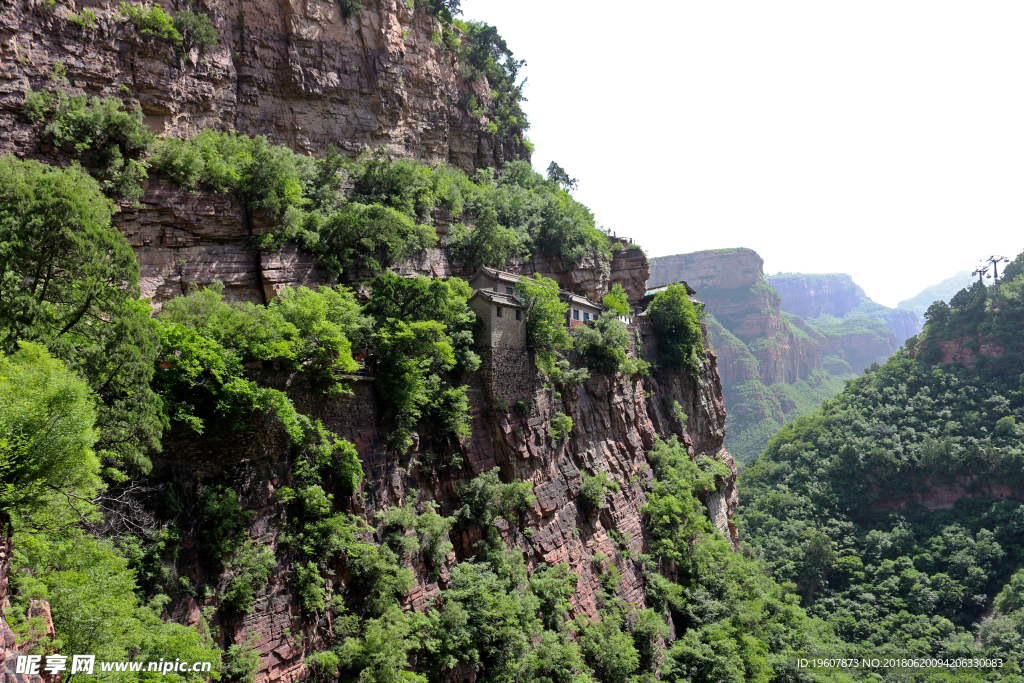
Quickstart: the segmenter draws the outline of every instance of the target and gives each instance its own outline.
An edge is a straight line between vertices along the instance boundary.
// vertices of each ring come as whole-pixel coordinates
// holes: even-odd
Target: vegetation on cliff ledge
[[[617,556],[593,555],[601,578],[598,619],[572,615],[569,601],[580,578],[562,563],[528,570],[522,554],[507,543],[529,543],[527,515],[535,503],[532,483],[502,480],[497,469],[460,484],[449,515],[414,494],[370,517],[354,515],[365,474],[355,448],[300,410],[273,377],[304,384],[313,399],[349,390],[353,349],[369,347],[378,411],[397,457],[419,439],[418,456],[456,472],[461,467],[459,440],[468,434],[467,378],[476,368],[466,282],[375,274],[365,305],[343,287],[285,289],[269,306],[226,301],[218,284],[169,301],[155,318],[138,298],[138,268],[124,238],[110,224],[112,207],[96,181],[77,168],[61,169],[5,158],[0,165],[0,239],[7,263],[0,323],[9,355],[0,359],[0,514],[14,525],[13,607],[6,613],[26,651],[90,652],[105,660],[152,659],[210,661],[224,681],[251,681],[260,658],[247,636],[228,644],[223,637],[235,620],[260,608],[261,590],[276,571],[291,587],[308,622],[333,624],[308,652],[309,670],[321,680],[445,680],[457,669],[473,670],[481,681],[633,682],[770,680],[790,670],[796,652],[831,653],[836,645],[753,560],[736,554],[707,520],[700,500],[731,472],[715,460],[691,457],[676,441],[657,445],[649,458],[657,476],[644,511],[650,554],[637,554],[622,537]],[[255,534],[241,494],[220,480],[146,479],[147,456],[163,436],[176,437],[177,462],[201,468],[186,448],[200,431],[211,442],[228,443],[259,428],[281,435],[288,462],[273,499],[276,545]],[[552,383],[578,381],[587,370],[567,365],[571,347],[594,372],[639,372],[643,362],[625,357],[631,339],[614,315],[585,330],[567,334],[557,288],[540,277],[532,281],[531,343],[541,352],[562,352]],[[316,169],[260,143],[228,137],[213,141],[197,177],[228,178],[239,202],[287,215],[293,184],[257,184],[252,156],[286,169]],[[387,180],[404,169],[434,180],[434,171],[375,158],[352,189],[384,209],[411,218],[427,193],[388,192]],[[685,362],[697,352],[696,315],[685,295],[660,302],[666,313],[663,334]],[[534,201],[567,201],[545,181],[512,167],[525,181],[491,180],[481,186],[500,196],[536,197]],[[413,585],[413,565],[446,577],[444,589],[420,610],[403,609]],[[623,598],[622,572],[629,562],[644,577],[648,608],[638,611]],[[190,599],[205,606],[193,628],[163,620],[164,608]],[[598,514],[617,483],[602,475],[589,478],[585,512]],[[52,608],[57,641],[50,642],[32,601],[46,598]],[[551,423],[552,438],[571,438],[572,419],[561,413]],[[481,539],[453,559],[453,531]],[[350,201],[324,191],[319,207]],[[202,680],[201,674],[173,672],[172,679]],[[608,301],[621,307],[624,292],[615,290]]]

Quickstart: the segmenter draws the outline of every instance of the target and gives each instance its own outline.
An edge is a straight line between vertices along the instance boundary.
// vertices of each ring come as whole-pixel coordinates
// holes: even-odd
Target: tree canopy
[[[21,341],[19,351],[9,356],[0,355],[0,512],[24,514],[56,495],[68,495],[88,501],[99,487],[99,461],[93,450],[98,436],[94,426],[96,415],[90,390],[84,380],[50,355],[42,345]]]
[[[139,268],[125,238],[111,224],[113,205],[104,197],[97,182],[73,165],[65,170],[8,156],[0,160],[0,351],[14,353],[19,339],[41,343],[85,378],[98,397],[99,453],[115,461],[147,467],[149,451],[158,448],[162,424],[157,397],[149,387],[156,353],[156,333],[145,303],[139,300]]]
[[[648,306],[647,313],[658,335],[658,363],[668,369],[681,369],[685,367],[696,367],[698,363],[698,355],[704,350],[698,310],[690,300],[685,285],[671,283],[665,290],[656,294],[653,301]]]

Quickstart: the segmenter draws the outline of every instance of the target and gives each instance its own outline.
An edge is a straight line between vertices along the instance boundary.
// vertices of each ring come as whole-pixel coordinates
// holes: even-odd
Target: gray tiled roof
[[[689,296],[696,294],[696,290],[691,287],[683,280],[680,280],[675,282],[666,284],[661,286],[649,289],[646,291],[644,296],[652,296],[667,289],[672,284],[680,284],[684,286]]]
[[[477,273],[470,278],[470,282],[472,282],[482,275],[486,275],[489,278],[504,282],[513,283],[518,283],[519,275],[487,267],[481,267]]]
[[[484,289],[477,289],[470,300],[479,297],[498,305],[526,310],[526,306],[516,297],[506,294]]]
[[[578,306],[592,308],[599,311],[603,310],[603,306],[590,301],[587,297],[564,290],[559,290],[560,297],[565,301],[575,304]]]

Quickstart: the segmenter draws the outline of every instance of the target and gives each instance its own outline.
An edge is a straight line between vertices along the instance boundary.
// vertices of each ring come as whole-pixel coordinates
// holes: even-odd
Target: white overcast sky
[[[653,256],[735,246],[754,248],[765,260],[765,271],[849,272],[874,300],[890,306],[996,252],[1012,257],[1024,249],[1024,2],[1012,1],[804,0],[731,0],[618,2],[551,0],[462,0],[464,18],[495,24],[517,57],[526,59],[529,135],[536,147],[533,167],[542,172],[553,158],[581,182],[575,196],[594,211],[599,223],[639,242]]]

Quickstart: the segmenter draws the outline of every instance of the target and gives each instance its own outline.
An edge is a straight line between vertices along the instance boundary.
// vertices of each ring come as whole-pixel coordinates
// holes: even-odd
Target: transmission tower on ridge
[[[986,261],[992,266],[993,272],[993,284],[998,284],[999,280],[998,271],[998,265],[1000,262],[1009,263],[1009,259],[1003,256],[991,255]]]

